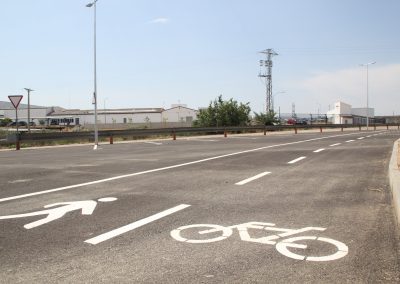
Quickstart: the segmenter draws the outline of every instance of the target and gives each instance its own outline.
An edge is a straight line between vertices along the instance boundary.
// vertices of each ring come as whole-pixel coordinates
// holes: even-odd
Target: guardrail
[[[287,125],[265,126],[224,127],[205,127],[203,128],[197,127],[168,128],[150,129],[109,130],[99,131],[99,138],[108,138],[111,145],[116,137],[137,137],[166,136],[171,136],[173,140],[176,140],[177,135],[204,134],[222,134],[227,138],[228,133],[251,132],[264,132],[264,136],[268,131],[275,131],[292,130],[296,135],[300,129],[318,129],[322,133],[324,129],[340,128],[342,132],[345,128],[357,128],[361,131],[363,126],[328,124],[316,124],[312,125]],[[0,145],[11,145],[15,144],[18,151],[20,147],[20,143],[29,142],[53,142],[62,140],[71,141],[80,141],[84,140],[93,141],[94,135],[94,131],[89,132],[61,132],[39,133],[29,133],[25,132],[17,134],[9,135],[6,140],[0,141]],[[400,129],[400,124],[375,124],[369,126],[375,130],[378,127],[396,127]]]

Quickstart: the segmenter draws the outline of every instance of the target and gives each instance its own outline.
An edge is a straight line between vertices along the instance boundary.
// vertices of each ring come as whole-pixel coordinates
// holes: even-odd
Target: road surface
[[[72,283],[91,282],[146,283],[345,283],[400,282],[399,240],[388,183],[387,170],[393,143],[400,135],[398,130],[385,131],[288,134],[274,135],[247,135],[222,137],[181,138],[176,141],[152,141],[100,146],[97,152],[90,146],[0,152],[0,283],[64,282]]]

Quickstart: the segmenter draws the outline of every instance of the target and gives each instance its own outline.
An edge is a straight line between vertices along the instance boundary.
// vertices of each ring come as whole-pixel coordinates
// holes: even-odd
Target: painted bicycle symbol
[[[287,237],[310,231],[325,231],[327,228],[315,227],[306,227],[298,229],[277,228],[274,223],[250,222],[227,227],[219,225],[209,224],[196,224],[183,226],[171,231],[170,235],[177,241],[195,244],[201,244],[221,241],[229,237],[233,234],[233,230],[237,228],[241,241],[252,242],[270,245],[275,245],[276,250],[287,257],[298,260],[315,261],[330,261],[340,259],[348,254],[348,246],[341,242],[330,238],[311,236],[301,236],[286,238]],[[300,249],[304,250],[308,248],[304,242],[308,243],[311,241],[319,241],[334,247],[336,252],[330,255],[322,256],[311,256],[298,254]],[[249,229],[263,230],[275,233],[274,234],[257,238],[252,237],[249,232]],[[197,236],[193,238],[188,238],[182,237],[188,235],[192,236],[196,232]],[[291,247],[296,253],[289,250]],[[211,239],[206,237],[211,235]]]

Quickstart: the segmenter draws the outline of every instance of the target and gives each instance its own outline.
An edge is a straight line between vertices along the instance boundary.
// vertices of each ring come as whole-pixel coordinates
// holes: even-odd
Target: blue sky
[[[259,60],[264,58],[257,52],[272,47],[279,55],[274,58],[273,87],[276,107],[280,106],[282,112],[290,112],[292,103],[296,104],[297,112],[311,113],[324,112],[338,99],[360,108],[366,105],[366,71],[358,64],[377,61],[369,70],[370,104],[378,114],[400,114],[400,16],[400,0],[373,1],[369,0],[283,0],[279,1],[257,0],[99,0],[97,5],[98,35],[98,108],[111,108],[134,107],[166,107],[179,102],[194,108],[206,106],[221,93],[225,99],[233,98],[241,102],[250,102],[253,112],[264,110],[265,88],[258,77]],[[92,109],[91,100],[93,88],[93,10],[85,7],[89,0],[1,0],[0,19],[1,42],[0,63],[0,100],[6,101],[8,95],[25,94],[24,86],[36,90],[31,96],[31,103],[38,105],[56,105],[68,108]]]

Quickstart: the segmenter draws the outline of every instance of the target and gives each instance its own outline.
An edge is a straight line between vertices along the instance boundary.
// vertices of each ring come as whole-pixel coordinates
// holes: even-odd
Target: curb
[[[400,159],[400,150],[399,146],[400,142],[400,139],[394,143],[393,150],[389,166],[389,176],[390,184],[392,191],[394,206],[398,224],[399,228],[400,226],[400,167],[398,164],[398,159]]]

